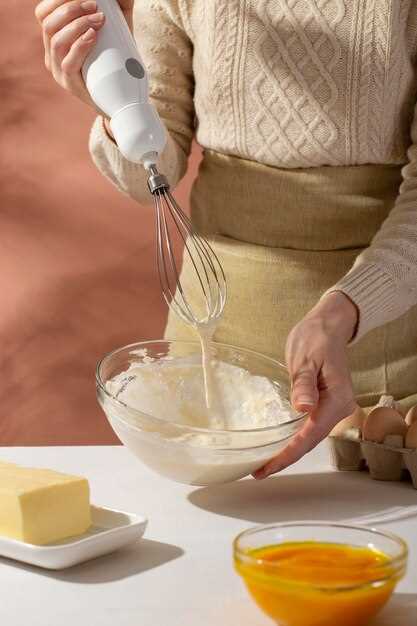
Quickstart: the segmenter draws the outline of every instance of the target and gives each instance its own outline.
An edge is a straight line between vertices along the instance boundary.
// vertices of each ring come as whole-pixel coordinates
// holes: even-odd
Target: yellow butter
[[[60,473],[46,469],[26,468],[10,463],[0,462],[0,535],[29,543],[41,545],[61,540],[85,532],[91,524],[91,518],[88,481],[84,478]]]

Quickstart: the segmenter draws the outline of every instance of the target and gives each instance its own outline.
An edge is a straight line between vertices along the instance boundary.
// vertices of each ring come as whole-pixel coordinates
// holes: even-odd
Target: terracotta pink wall
[[[93,114],[55,85],[43,66],[43,55],[39,29],[33,14],[34,2],[11,3],[0,9],[1,37],[0,86],[1,167],[0,172],[0,278],[1,282],[0,341],[0,445],[91,444],[115,443],[116,439],[96,403],[94,381],[95,363],[104,353],[123,344],[137,340],[162,337],[166,313],[159,290],[154,261],[153,209],[140,206],[117,192],[94,168],[87,152],[87,138]],[[186,201],[198,158],[197,153],[192,161],[190,172],[179,191],[182,203]]]

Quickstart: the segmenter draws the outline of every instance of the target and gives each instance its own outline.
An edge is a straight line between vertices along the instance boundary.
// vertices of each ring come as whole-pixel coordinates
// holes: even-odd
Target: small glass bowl
[[[133,364],[154,366],[173,359],[191,359],[201,365],[201,351],[199,342],[158,340],[132,344],[113,351],[99,362],[96,373],[96,384],[98,400],[116,434],[132,453],[154,471],[177,482],[202,486],[233,481],[252,473],[277,454],[303,425],[307,416],[291,410],[290,419],[280,424],[263,428],[240,430],[224,430],[194,427],[155,415],[151,415],[127,405],[111,392],[108,383],[113,377],[125,371]],[[270,379],[279,390],[281,397],[289,402],[290,391],[289,376],[286,368],[275,360],[250,350],[213,342],[209,346],[212,358],[243,368],[252,374]],[[170,397],[164,400],[162,388],[160,398],[164,403],[164,408],[169,407]]]
[[[376,615],[389,599],[396,585],[405,574],[408,554],[407,545],[402,539],[392,534],[359,526],[352,526],[335,523],[302,521],[261,526],[250,529],[237,536],[233,543],[234,559],[236,570],[243,578],[250,593],[260,608],[280,626],[364,626]],[[316,542],[327,544],[337,544],[348,547],[371,548],[383,553],[387,557],[386,561],[373,565],[365,581],[347,583],[343,585],[332,583],[332,567],[336,573],[338,563],[326,564],[325,579],[323,583],[323,568],[319,582],[313,584],[296,579],[293,569],[290,577],[285,578],[282,562],[268,560],[253,554],[252,550],[300,542]],[[310,562],[309,576],[316,566],[316,577],[320,572],[320,567]]]

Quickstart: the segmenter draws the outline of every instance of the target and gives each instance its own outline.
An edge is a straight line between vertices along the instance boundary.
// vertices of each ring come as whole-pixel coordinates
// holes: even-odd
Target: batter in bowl
[[[169,357],[154,362],[150,358],[148,362],[133,363],[128,369],[109,380],[106,385],[108,391],[128,406],[142,412],[168,421],[195,427],[223,430],[242,430],[272,426],[288,421],[295,416],[289,402],[280,392],[279,386],[266,377],[253,375],[245,369],[222,361],[210,359],[209,372],[211,404],[207,403],[204,382],[205,373],[198,355],[181,358]],[[216,413],[220,405],[221,413]]]

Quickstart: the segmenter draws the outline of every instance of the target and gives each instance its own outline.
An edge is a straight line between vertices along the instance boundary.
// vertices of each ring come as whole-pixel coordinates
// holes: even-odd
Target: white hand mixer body
[[[82,72],[84,80],[91,97],[100,110],[110,118],[110,126],[121,153],[130,161],[147,165],[156,162],[157,155],[161,153],[166,143],[165,129],[157,112],[149,100],[148,78],[134,39],[116,0],[97,0],[98,8],[105,14],[105,23],[98,33],[96,45],[85,61]]]
[[[217,320],[222,315],[226,298],[226,285],[224,273],[218,258],[207,240],[195,231],[188,217],[181,209],[171,193],[167,178],[157,170],[158,157],[166,145],[166,132],[157,112],[150,102],[147,74],[135,42],[117,0],[98,0],[97,5],[105,16],[105,23],[98,33],[96,45],[85,61],[82,72],[88,90],[94,102],[103,113],[110,118],[110,126],[116,142],[122,154],[130,161],[143,164],[149,175],[148,186],[155,200],[157,232],[157,262],[162,291],[169,306],[186,322],[203,331],[214,328]],[[180,242],[189,261],[189,266],[194,274],[194,286],[192,297],[181,283],[180,272],[177,262],[178,255],[175,250],[176,242]]]

